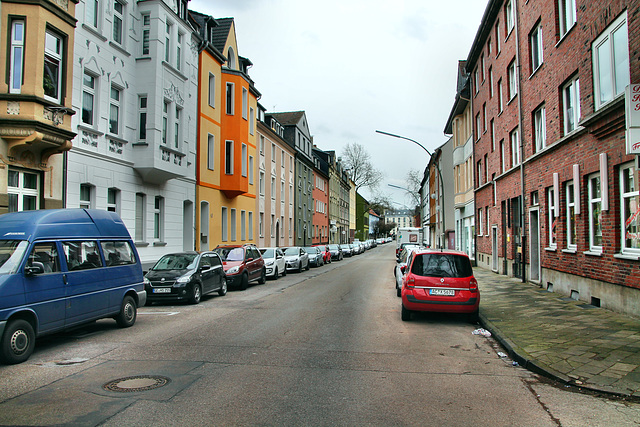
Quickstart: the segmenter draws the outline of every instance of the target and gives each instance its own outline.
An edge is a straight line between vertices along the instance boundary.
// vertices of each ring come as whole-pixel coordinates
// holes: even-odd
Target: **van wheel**
[[[115,318],[116,322],[119,327],[124,328],[133,326],[136,320],[137,314],[137,307],[134,299],[130,295],[126,295],[123,300],[120,313]]]
[[[2,338],[0,353],[0,361],[6,364],[15,364],[24,362],[29,358],[33,351],[35,343],[35,334],[32,325],[27,321],[22,319],[18,319],[9,322],[6,326]]]
[[[197,304],[201,301],[202,293],[201,288],[199,284],[195,284],[192,288],[192,290],[190,298],[190,303],[193,304]]]
[[[406,309],[404,306],[405,305],[402,305],[401,310],[401,320],[404,321],[410,321],[411,319],[411,311]]]

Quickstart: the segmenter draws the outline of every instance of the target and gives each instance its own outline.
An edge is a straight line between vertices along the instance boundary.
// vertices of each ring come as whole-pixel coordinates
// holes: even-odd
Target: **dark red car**
[[[404,274],[401,295],[402,300],[401,317],[403,321],[411,320],[412,312],[439,312],[467,314],[471,322],[477,322],[480,299],[480,294],[477,281],[474,277],[470,260],[467,254],[458,251],[446,250],[419,249],[412,252],[408,259],[406,266],[402,267]]]
[[[331,254],[329,249],[327,245],[312,245],[319,248],[322,253],[324,262],[326,264],[331,262]]]
[[[228,286],[245,290],[250,282],[255,281],[263,285],[266,281],[266,270],[265,263],[258,248],[254,245],[246,245],[226,245],[217,247],[212,251],[219,254],[222,260]]]

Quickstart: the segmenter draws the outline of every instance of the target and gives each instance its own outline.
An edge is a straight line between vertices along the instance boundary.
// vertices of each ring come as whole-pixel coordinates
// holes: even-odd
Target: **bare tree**
[[[409,169],[406,176],[408,194],[411,198],[412,202],[415,206],[420,206],[421,202],[420,197],[420,191],[423,174],[418,170],[413,169]]]
[[[374,168],[371,162],[369,153],[365,149],[363,145],[354,142],[347,144],[343,151],[342,157],[345,168],[349,169],[349,174],[356,187],[356,191],[363,187],[367,187],[373,190],[378,186],[383,177],[382,172]]]

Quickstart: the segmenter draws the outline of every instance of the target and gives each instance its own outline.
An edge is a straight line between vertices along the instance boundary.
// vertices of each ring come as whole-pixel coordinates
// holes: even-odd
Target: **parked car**
[[[331,262],[331,253],[329,249],[328,245],[313,245],[319,248],[323,256],[323,261],[326,265],[327,264]]]
[[[26,361],[33,352],[36,338],[45,335],[104,318],[114,318],[119,327],[132,327],[137,319],[137,307],[145,305],[146,299],[142,268],[136,248],[123,221],[116,213],[103,210],[83,209],[44,209],[40,210],[7,213],[0,216],[0,361],[7,364],[16,364]]]
[[[304,249],[307,254],[309,258],[309,263],[311,266],[318,267],[324,265],[324,261],[323,256],[319,248],[315,247],[305,247]]]
[[[353,252],[352,247],[348,244],[341,244],[340,247],[342,248],[343,256],[347,257],[351,257],[353,256]]]
[[[410,255],[418,246],[413,245],[405,246],[405,247],[398,258],[396,259],[397,263],[394,269],[395,283],[397,295],[399,297],[401,297],[402,283],[403,275],[404,277],[403,268],[407,265],[407,261]]]
[[[271,277],[277,279],[279,275],[286,276],[286,267],[284,254],[281,248],[277,247],[272,247],[270,248],[260,248],[259,250],[265,262],[266,272],[267,277]]]
[[[337,260],[339,261],[343,259],[344,255],[341,246],[337,244],[329,244],[328,246],[330,253],[332,262],[333,260]]]
[[[256,281],[260,284],[266,283],[266,269],[264,260],[259,251],[255,245],[246,244],[244,245],[223,245],[216,247],[213,251],[218,254],[222,259],[228,286],[246,290],[250,282]]]
[[[296,247],[289,247],[284,249],[285,261],[287,270],[294,270],[300,273],[303,269],[308,270],[310,269],[309,257],[304,248],[295,246]]]
[[[407,266],[403,267],[404,273],[403,283],[401,294],[402,301],[401,312],[401,320],[406,321],[411,320],[412,312],[436,312],[459,313],[467,314],[471,322],[477,322],[480,297],[478,283],[473,274],[471,263],[468,255],[462,252],[450,250],[442,250],[420,249],[413,252],[409,258]]]
[[[190,251],[163,255],[145,276],[145,287],[148,302],[173,300],[180,301],[188,300],[191,304],[199,304],[202,296],[215,291],[221,296],[227,295],[227,282],[220,256],[216,253],[209,251],[201,252]]]

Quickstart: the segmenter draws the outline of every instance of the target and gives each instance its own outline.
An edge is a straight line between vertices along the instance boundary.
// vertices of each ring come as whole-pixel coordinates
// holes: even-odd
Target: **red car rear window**
[[[469,277],[473,275],[472,268],[469,258],[463,256],[451,254],[446,254],[431,253],[427,254],[417,254],[414,258],[412,265],[411,272],[417,276],[432,277],[449,277],[458,278]]]

